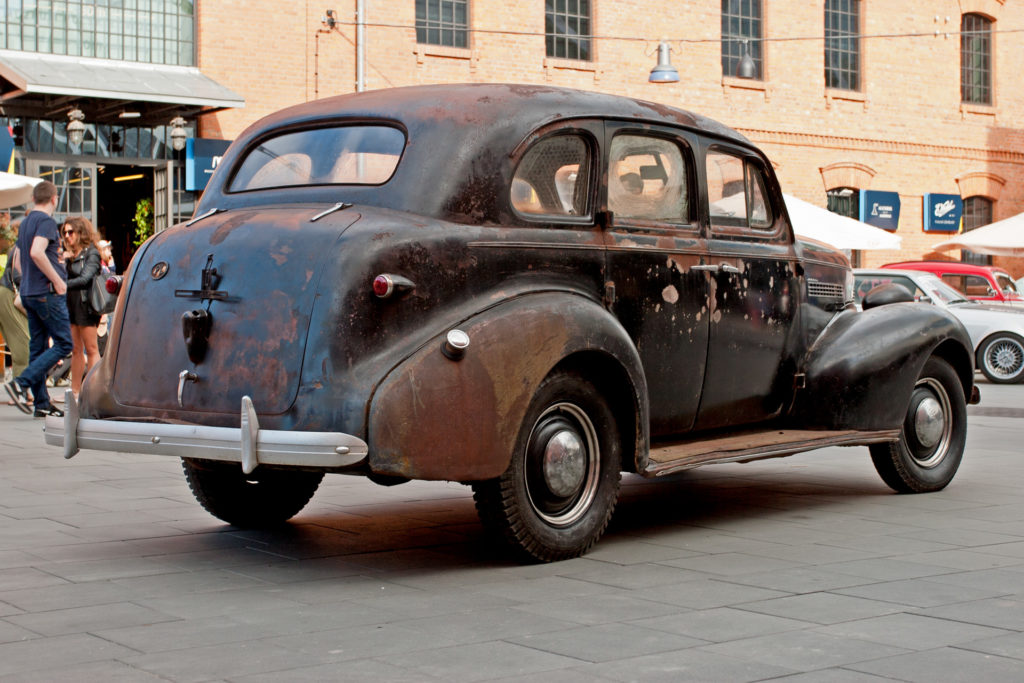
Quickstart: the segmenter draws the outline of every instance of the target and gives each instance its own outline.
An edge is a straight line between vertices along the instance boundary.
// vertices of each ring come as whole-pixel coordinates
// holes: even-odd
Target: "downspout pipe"
[[[365,24],[366,0],[357,0],[356,9],[356,92],[363,92],[365,89]]]

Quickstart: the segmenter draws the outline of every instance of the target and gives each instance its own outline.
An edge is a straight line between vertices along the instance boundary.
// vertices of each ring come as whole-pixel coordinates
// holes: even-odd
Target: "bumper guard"
[[[251,473],[259,464],[288,466],[328,468],[351,466],[365,459],[368,454],[368,445],[358,437],[338,432],[324,432],[260,430],[250,396],[243,396],[241,403],[240,428],[91,419],[81,419],[77,401],[70,390],[66,392],[64,417],[47,417],[44,428],[46,444],[64,447],[64,458],[71,458],[82,448],[109,451],[207,459],[240,463],[244,473]]]

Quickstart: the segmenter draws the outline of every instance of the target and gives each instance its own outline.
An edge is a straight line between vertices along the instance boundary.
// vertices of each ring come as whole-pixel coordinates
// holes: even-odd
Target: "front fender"
[[[933,355],[940,355],[950,363],[961,379],[966,397],[971,395],[973,369],[970,340],[961,323],[941,308],[917,303],[896,303],[861,312],[850,310],[839,314],[816,341],[806,359],[804,388],[799,390],[790,416],[793,424],[806,428],[875,430],[900,428],[911,393],[926,361]]]
[[[629,428],[623,432],[635,438],[635,453],[645,453],[647,441],[647,392],[640,359],[632,342],[617,320],[593,300],[569,293],[551,292],[518,297],[479,313],[456,326],[468,334],[471,342],[461,360],[451,360],[441,352],[443,335],[432,340],[385,376],[371,399],[368,424],[369,466],[371,472],[408,478],[471,481],[489,479],[500,475],[507,468],[520,427],[536,388],[557,364],[587,357],[602,368],[592,377],[599,386],[607,375],[622,375],[630,393]],[[573,366],[586,372],[587,364]]]

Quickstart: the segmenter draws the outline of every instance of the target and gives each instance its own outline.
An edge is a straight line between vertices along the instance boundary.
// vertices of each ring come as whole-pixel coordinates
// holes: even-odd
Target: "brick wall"
[[[1024,61],[1024,33],[995,33],[993,75],[994,107],[967,107],[959,102],[960,39],[944,32],[959,30],[961,12],[979,12],[993,19],[995,31],[1024,30],[1024,8],[1004,0],[897,0],[862,3],[862,35],[917,33],[921,37],[865,38],[861,41],[862,87],[857,93],[826,91],[823,75],[823,0],[772,0],[763,2],[765,38],[811,37],[815,39],[767,42],[764,52],[764,81],[750,82],[722,76],[720,58],[720,1],[593,0],[593,62],[545,59],[543,4],[470,0],[470,48],[454,49],[415,44],[415,0],[368,0],[366,42],[366,89],[429,83],[480,82],[544,83],[644,98],[700,112],[738,129],[769,153],[786,192],[824,207],[826,190],[841,178],[858,178],[858,189],[899,191],[902,205],[898,233],[904,240],[900,252],[864,252],[864,265],[923,257],[959,258],[959,253],[937,254],[930,247],[949,236],[922,232],[922,197],[925,192],[985,194],[994,200],[995,221],[1024,211],[1024,91],[1018,87],[1020,66]],[[257,119],[284,106],[355,91],[355,0],[334,4],[271,0],[219,0],[197,3],[199,65],[206,74],[244,96],[246,107],[203,117],[200,130],[202,136],[232,138]],[[647,83],[659,38],[669,39],[681,81],[675,85]],[[995,258],[1015,275],[1024,275],[1024,259]],[[328,32],[320,21],[327,6],[335,8],[339,24]]]

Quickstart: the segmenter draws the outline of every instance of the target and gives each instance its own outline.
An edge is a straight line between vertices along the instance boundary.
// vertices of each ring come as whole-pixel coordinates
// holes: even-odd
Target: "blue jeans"
[[[51,293],[41,296],[23,297],[23,304],[27,312],[30,341],[29,366],[14,381],[31,391],[37,411],[50,406],[49,395],[46,388],[46,381],[48,370],[59,361],[71,353],[73,347],[72,343],[69,317],[65,296]],[[48,344],[52,338],[53,345]]]

